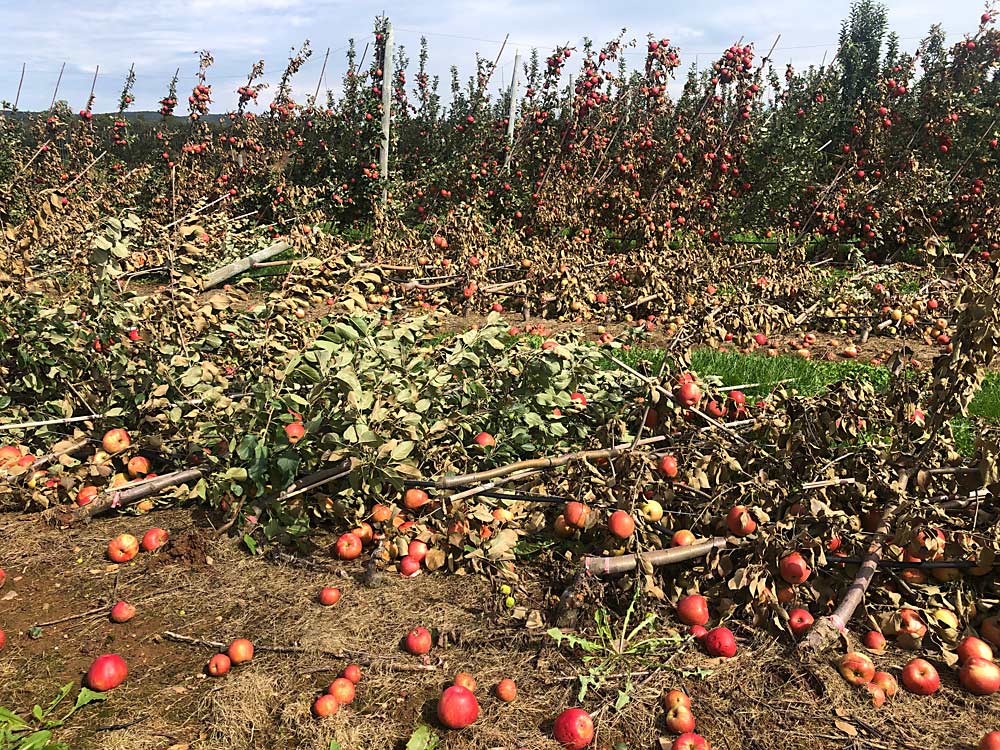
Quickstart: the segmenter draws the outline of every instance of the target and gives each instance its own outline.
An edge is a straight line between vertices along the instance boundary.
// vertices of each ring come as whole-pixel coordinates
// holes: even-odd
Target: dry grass
[[[3,566],[20,580],[7,585],[19,598],[0,603],[0,624],[11,636],[0,660],[0,704],[26,713],[34,702],[46,702],[61,684],[78,679],[94,654],[113,650],[126,656],[131,678],[103,704],[85,708],[58,736],[72,748],[114,750],[272,750],[290,748],[329,750],[332,740],[348,750],[401,750],[413,730],[424,722],[436,728],[435,699],[457,670],[471,671],[478,679],[482,718],[472,727],[457,733],[437,729],[446,747],[467,750],[558,750],[550,738],[551,720],[562,707],[576,704],[578,658],[539,632],[530,632],[500,611],[490,582],[474,577],[431,575],[408,580],[386,575],[375,589],[361,586],[356,565],[320,572],[246,556],[231,540],[209,541],[205,548],[212,560],[109,566],[101,559],[107,539],[121,531],[142,532],[152,521],[140,518],[103,519],[67,533],[0,516]],[[787,648],[764,635],[746,635],[737,658],[716,664],[688,644],[662,654],[662,668],[634,676],[630,702],[617,714],[612,709],[618,684],[588,696],[584,706],[594,713],[598,731],[595,747],[655,748],[664,731],[661,692],[681,686],[691,693],[700,730],[717,749],[798,750],[802,748],[910,749],[970,747],[986,729],[1000,729],[1000,698],[973,698],[958,690],[951,670],[942,670],[945,688],[931,699],[900,695],[878,711],[865,702],[865,692],[848,687],[828,664],[802,665]],[[213,649],[169,642],[159,636],[168,630],[219,642],[243,635],[260,644],[301,645],[304,653],[258,653],[253,662],[215,680],[202,671]],[[321,653],[349,651],[365,672],[355,703],[325,721],[312,718],[310,705],[349,660]],[[36,642],[23,635],[32,623],[87,610],[114,597],[136,601],[140,614],[128,625],[113,625],[100,615],[49,627]],[[398,641],[417,623],[433,629],[446,641],[431,652],[433,670],[413,671],[419,660],[401,652]],[[525,570],[521,603],[541,608],[563,583],[539,565]],[[178,538],[197,524],[192,513],[176,511],[154,516]],[[491,697],[492,687],[504,676],[518,681],[519,700],[508,706]],[[345,598],[331,609],[312,601],[317,589],[328,584],[341,586]],[[879,666],[897,672],[909,655],[900,653],[877,658]],[[683,670],[712,669],[707,678],[683,677]]]

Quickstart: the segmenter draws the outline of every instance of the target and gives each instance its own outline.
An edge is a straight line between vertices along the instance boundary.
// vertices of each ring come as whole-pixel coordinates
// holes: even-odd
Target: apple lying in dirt
[[[479,706],[474,694],[468,689],[459,685],[453,685],[443,691],[437,706],[437,715],[442,724],[449,729],[461,729],[469,726],[477,720],[479,712]]]
[[[89,688],[98,692],[104,692],[115,688],[124,682],[128,674],[126,662],[122,657],[116,654],[106,654],[98,657],[92,663],[85,676],[84,684]]]
[[[121,624],[129,621],[135,616],[136,610],[134,606],[124,601],[119,601],[111,608],[110,618],[113,622]]]
[[[635,532],[635,523],[630,514],[622,510],[617,510],[611,514],[608,523],[609,530],[614,537],[624,540],[628,538]]]
[[[335,714],[339,708],[338,704],[335,697],[329,694],[325,694],[318,697],[314,702],[312,708],[314,714],[318,717],[323,718],[331,716]]]
[[[665,719],[665,724],[668,731],[678,735],[691,732],[695,729],[696,723],[695,717],[688,706],[678,705],[671,708],[667,713]]]
[[[417,563],[422,563],[426,557],[428,550],[427,544],[423,541],[414,539],[408,543],[407,555],[417,561]]]
[[[993,651],[989,644],[982,640],[973,636],[969,636],[962,640],[956,650],[960,664],[964,664],[969,658],[978,657],[992,662],[993,656]]]
[[[498,683],[495,690],[496,695],[502,702],[512,702],[516,699],[517,693],[516,683],[511,678],[505,678]]]
[[[980,696],[991,695],[1000,689],[1000,667],[988,660],[973,655],[964,664],[959,673],[960,685],[974,695]]]
[[[881,651],[885,648],[887,641],[883,634],[876,630],[872,630],[867,632],[863,638],[863,643],[866,648],[877,651]]]
[[[332,606],[338,603],[341,599],[342,593],[340,589],[335,587],[323,587],[320,591],[318,597],[319,603],[324,606]]]
[[[116,454],[129,448],[131,444],[129,433],[125,430],[121,428],[115,428],[106,432],[102,440],[102,446],[105,451],[110,454]]]
[[[472,441],[480,448],[495,447],[496,445],[496,439],[489,433],[484,431],[477,434]]]
[[[406,555],[399,561],[399,571],[402,576],[410,578],[417,576],[420,572],[421,566],[420,562],[410,555]]]
[[[471,674],[463,671],[456,674],[453,680],[453,684],[463,687],[474,693],[478,687],[477,682]]]
[[[663,695],[664,711],[670,711],[673,707],[682,706],[691,709],[691,701],[690,696],[681,690],[673,689]]]
[[[726,519],[726,524],[729,532],[735,536],[740,537],[746,536],[753,533],[756,528],[756,522],[750,514],[746,506],[734,506],[729,512]]]
[[[254,647],[251,641],[242,638],[233,640],[229,645],[226,653],[233,664],[241,664],[252,660],[254,653]]]
[[[135,537],[129,534],[121,534],[113,539],[109,544],[107,550],[108,557],[115,563],[122,563],[130,561],[135,557],[139,550],[139,542]]]
[[[876,670],[873,662],[869,657],[858,652],[849,652],[841,657],[838,663],[838,670],[845,680],[852,685],[862,686],[871,682]]]
[[[356,664],[350,664],[342,670],[340,676],[350,680],[353,684],[357,685],[360,681],[362,677],[362,673],[360,667]]]
[[[814,624],[814,616],[807,610],[799,608],[789,611],[789,626],[793,636],[797,639],[801,638]]]
[[[676,738],[671,746],[671,750],[711,750],[710,745],[706,739],[697,733],[691,732],[687,732]]]
[[[722,627],[718,627],[709,631],[705,637],[703,642],[708,653],[712,656],[730,658],[736,655],[737,650],[737,646],[734,635],[728,628]]]
[[[916,658],[908,663],[902,671],[902,684],[909,692],[919,695],[930,695],[936,692],[940,685],[940,677],[935,667],[924,659]]]
[[[781,578],[790,584],[794,585],[804,583],[809,577],[811,573],[811,569],[802,555],[798,552],[794,552],[781,559],[779,566],[779,571]]]
[[[703,626],[699,625],[694,625],[689,628],[689,632],[692,637],[697,640],[700,641],[706,637],[709,631]]]
[[[222,676],[229,672],[232,663],[229,657],[225,654],[220,653],[213,656],[208,663],[207,670],[208,674],[212,676]]]
[[[4,631],[0,628],[0,651],[3,650],[6,644],[6,635]]]
[[[709,614],[708,601],[704,596],[697,594],[692,594],[683,598],[678,602],[677,609],[678,619],[683,623],[687,625],[705,625],[709,619]]]
[[[7,577],[6,573],[4,569],[0,568],[0,589],[2,589],[6,582],[6,577]]]
[[[336,543],[336,548],[338,555],[341,560],[353,560],[358,558],[361,554],[363,549],[363,545],[360,537],[353,533],[347,532],[339,537]]]
[[[872,681],[864,685],[865,688],[871,696],[872,705],[876,708],[881,707],[885,702],[887,697],[883,689]]]
[[[993,731],[983,736],[978,745],[978,750],[1000,750],[1000,731]]]
[[[553,727],[553,735],[556,741],[560,743],[568,750],[582,750],[592,742],[594,735],[594,727],[592,717],[585,711],[578,708],[571,708],[563,711],[555,720]]]
[[[353,702],[356,694],[355,683],[345,677],[337,677],[328,688],[327,693],[333,696],[337,701],[339,705],[347,705]]]
[[[898,690],[898,684],[894,676],[884,671],[877,671],[872,678],[872,684],[876,685],[882,689],[886,697],[891,698],[897,694]]]
[[[404,646],[407,652],[414,655],[421,655],[426,654],[430,651],[432,643],[431,633],[425,627],[417,627],[408,632],[405,638]]]
[[[169,532],[161,528],[151,528],[143,536],[141,544],[143,551],[152,552],[160,548],[169,538]]]

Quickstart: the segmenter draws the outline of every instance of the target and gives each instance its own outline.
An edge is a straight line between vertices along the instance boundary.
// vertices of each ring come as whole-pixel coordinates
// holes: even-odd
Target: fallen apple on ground
[[[556,741],[562,744],[566,750],[582,750],[590,744],[594,737],[594,727],[592,718],[585,710],[577,708],[570,708],[563,711],[555,720],[553,727],[553,735]]]

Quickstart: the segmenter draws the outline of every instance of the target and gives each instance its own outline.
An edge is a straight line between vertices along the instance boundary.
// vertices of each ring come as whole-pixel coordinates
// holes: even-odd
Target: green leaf
[[[97,692],[84,687],[79,693],[73,710],[74,712],[87,705],[94,702],[103,701],[107,700],[107,695],[101,692]]]
[[[256,542],[251,535],[247,533],[248,534],[244,534],[242,540],[252,555],[256,555],[258,552],[258,547]]]
[[[439,738],[431,729],[428,725],[421,725],[413,732],[406,745],[404,750],[432,750],[439,744]]]

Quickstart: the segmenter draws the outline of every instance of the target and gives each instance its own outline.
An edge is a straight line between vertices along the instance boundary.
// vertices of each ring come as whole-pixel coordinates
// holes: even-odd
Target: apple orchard
[[[414,65],[380,17],[362,46],[351,41],[341,91],[293,100],[313,51],[306,41],[270,87],[262,60],[251,66],[231,112],[217,110],[212,53],[198,52],[196,69],[165,83],[158,113],[134,113],[133,71],[110,114],[57,102],[45,113],[0,110],[0,749],[115,748],[569,748],[1000,748],[999,586],[1000,324],[1000,35],[990,6],[954,41],[935,26],[913,50],[903,50],[881,5],[859,0],[843,24],[836,56],[804,71],[775,63],[772,44],[737,42],[699,69],[668,38],[628,36],[530,53],[512,85],[482,56],[469,80],[432,77],[424,41]]]

